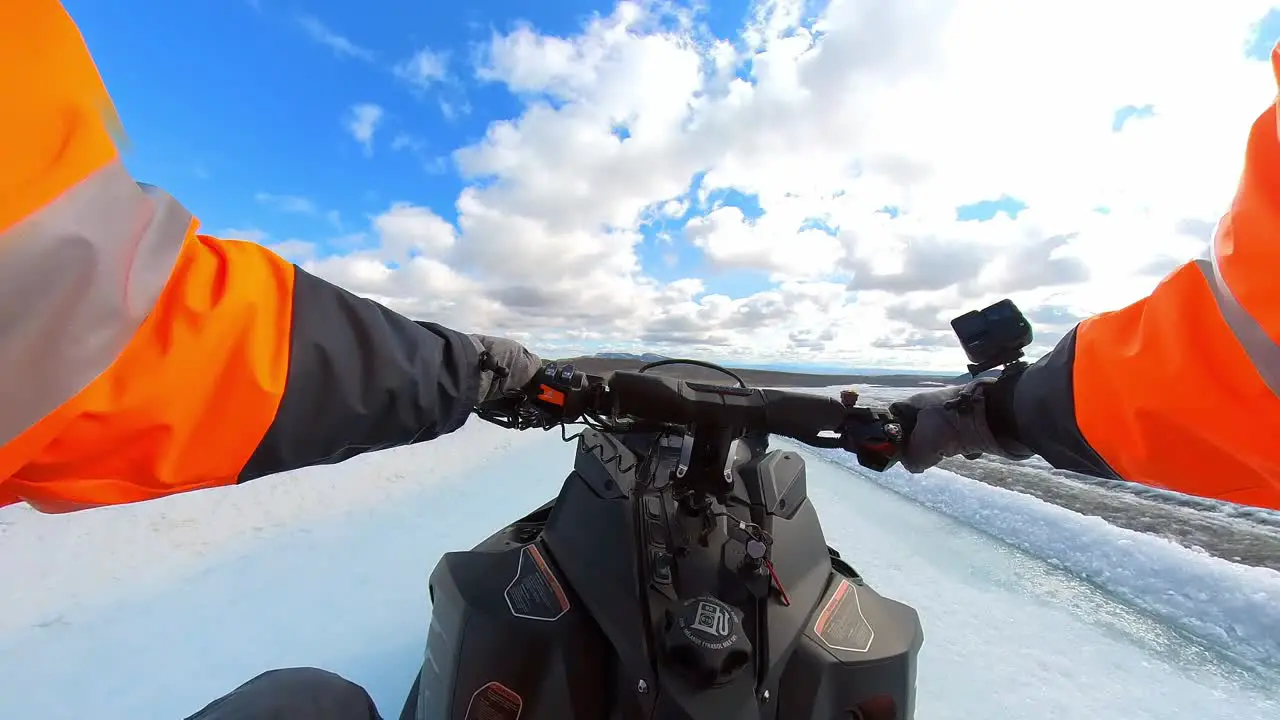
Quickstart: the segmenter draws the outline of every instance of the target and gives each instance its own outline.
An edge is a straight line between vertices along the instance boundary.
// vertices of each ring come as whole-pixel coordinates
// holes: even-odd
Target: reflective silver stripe
[[[193,216],[164,191],[136,184],[118,161],[94,173],[0,236],[0,446],[13,439],[86,387],[113,363],[155,304],[172,271]]]
[[[1280,347],[1273,341],[1262,327],[1235,298],[1222,275],[1216,259],[1216,253],[1211,253],[1212,260],[1199,259],[1194,261],[1206,279],[1222,316],[1255,367],[1261,378],[1274,394],[1280,397]]]

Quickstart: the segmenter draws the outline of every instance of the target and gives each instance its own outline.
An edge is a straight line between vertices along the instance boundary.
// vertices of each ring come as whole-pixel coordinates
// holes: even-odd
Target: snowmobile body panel
[[[722,519],[713,529],[691,518],[655,478],[667,478],[680,453],[651,435],[611,436],[588,431],[580,438],[575,463],[557,499],[495,534],[470,551],[445,554],[431,576],[432,618],[423,670],[404,708],[403,720],[848,720],[852,718],[908,720],[914,713],[916,658],[924,636],[915,610],[875,593],[825,541],[815,509],[807,497],[803,458],[791,451],[767,451],[764,443],[743,443],[736,453]],[[674,616],[699,597],[722,601],[740,617],[732,636],[744,635],[752,661],[743,671],[711,686],[699,680],[669,645]],[[746,545],[730,537],[738,523],[756,524],[772,536],[770,562],[788,602],[784,603],[769,573],[742,574]]]
[[[604,692],[608,646],[600,632],[558,570],[542,542],[522,543],[532,528],[541,529],[541,523],[521,522],[504,529],[471,551],[445,554],[431,576],[432,616],[414,718],[509,720],[535,720],[555,718],[595,720],[606,716],[608,693]]]

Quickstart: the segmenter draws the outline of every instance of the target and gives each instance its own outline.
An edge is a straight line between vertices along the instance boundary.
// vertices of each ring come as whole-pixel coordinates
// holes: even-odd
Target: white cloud
[[[267,205],[280,212],[298,214],[311,215],[317,213],[317,207],[309,198],[298,196],[273,194],[265,192],[257,192],[254,199],[261,204]]]
[[[315,41],[330,48],[338,57],[350,57],[366,61],[372,61],[375,55],[372,51],[360,46],[326,26],[316,17],[304,14],[297,18],[298,23],[307,34]]]
[[[374,218],[373,225],[381,240],[382,249],[393,260],[401,262],[418,253],[441,255],[451,250],[456,242],[456,233],[454,227],[429,210],[406,203],[396,203],[391,208]]]
[[[408,150],[416,152],[426,149],[426,144],[423,140],[408,134],[401,133],[394,137],[391,146],[391,150]]]
[[[370,103],[364,103],[351,106],[344,124],[347,130],[357,142],[361,144],[366,155],[373,155],[373,138],[376,130],[384,115],[384,111],[381,106]]]
[[[470,115],[471,109],[470,103],[465,100],[454,102],[442,98],[437,101],[442,115],[449,120],[454,120],[461,116]]]
[[[831,275],[846,251],[839,239],[817,229],[798,230],[802,219],[798,218],[776,220],[772,212],[753,222],[748,221],[738,207],[727,206],[718,208],[705,216],[691,220],[687,225],[686,234],[698,248],[702,249],[709,262],[715,267],[767,270],[777,278],[792,277],[820,278]]]
[[[418,89],[424,90],[445,80],[448,75],[448,54],[441,52],[437,52],[428,47],[423,47],[407,59],[399,63],[393,68],[393,72],[397,77]]]
[[[315,202],[309,198],[301,196],[258,192],[254,197],[257,202],[271,208],[277,212],[289,214],[323,217],[334,229],[341,231],[344,226],[339,211],[330,209],[322,212]]]
[[[627,2],[568,37],[549,37],[526,25],[492,37],[476,74],[523,97],[521,115],[491,124],[482,139],[452,155],[468,183],[456,200],[456,227],[427,209],[398,203],[373,222],[379,248],[317,261],[317,270],[405,311],[492,332],[525,333],[542,352],[568,352],[586,342],[662,342],[671,351],[727,359],[820,359],[860,364],[923,363],[961,368],[964,357],[951,341],[945,319],[1008,294],[1026,309],[1068,308],[1072,318],[1118,307],[1151,290],[1161,267],[1202,254],[1207,230],[1227,207],[1235,186],[1249,124],[1276,96],[1269,66],[1243,56],[1252,25],[1272,3],[1265,0],[1183,5],[1143,0],[1087,0],[1052,5],[1011,0],[833,0],[817,12],[800,0],[758,2],[738,37],[717,38],[666,2]],[[646,251],[658,267],[679,248],[701,254],[709,266],[757,270],[773,285],[746,298],[710,293],[695,279],[661,283],[641,270],[644,222],[658,222],[671,241]],[[678,217],[718,189],[754,195],[763,214],[749,221],[733,207],[714,209],[680,233]],[[1016,219],[959,222],[956,207],[1008,195],[1027,204]],[[1112,133],[1112,117],[1123,106],[1151,104],[1155,114]],[[368,149],[381,112],[375,105],[352,133]]]

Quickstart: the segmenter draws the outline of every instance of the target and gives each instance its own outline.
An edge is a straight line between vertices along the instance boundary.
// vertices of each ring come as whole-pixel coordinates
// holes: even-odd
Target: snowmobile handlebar
[[[690,427],[712,427],[744,432],[763,432],[782,435],[815,447],[842,448],[856,455],[860,465],[880,472],[892,466],[900,457],[906,435],[902,422],[886,409],[856,406],[857,393],[845,390],[839,399],[814,394],[685,380],[641,371],[616,371],[608,379],[579,372],[572,366],[547,362],[531,383],[526,402],[543,420],[506,424],[510,427],[529,427],[605,417],[617,420],[626,418],[642,424]]]

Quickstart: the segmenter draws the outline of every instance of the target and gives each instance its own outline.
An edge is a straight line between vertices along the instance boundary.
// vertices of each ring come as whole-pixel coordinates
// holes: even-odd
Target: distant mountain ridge
[[[639,354],[620,352],[600,352],[589,357],[618,360],[632,360],[644,363],[655,362],[663,360],[671,359],[666,356],[648,352]]]
[[[928,371],[908,369],[892,369],[830,365],[812,365],[796,363],[733,364],[735,371],[743,371],[837,377],[873,377],[880,376],[900,378],[907,377],[927,378],[944,383],[964,383],[971,379],[967,373],[955,377],[944,371]],[[651,352],[638,353],[606,351],[582,357],[605,360],[628,361],[639,363],[650,363],[674,358]],[[998,375],[999,370],[983,373],[983,377]]]
[[[1002,371],[1000,368],[990,369],[979,374],[978,377],[983,378],[992,378],[999,377]],[[967,383],[974,379],[968,372],[966,372],[952,379],[952,382],[957,383]]]
[[[795,372],[749,368],[729,367],[743,378],[748,385],[760,387],[822,387],[842,385],[873,385],[899,387],[935,387],[957,383],[946,376],[928,375],[910,373],[876,374]],[[605,376],[619,370],[634,371],[644,364],[670,358],[654,353],[635,353],[603,352],[592,355],[556,359],[560,364],[573,364],[576,368],[589,374]],[[673,365],[655,369],[656,373],[694,381],[723,382],[727,379],[722,373],[704,367],[685,365]]]

